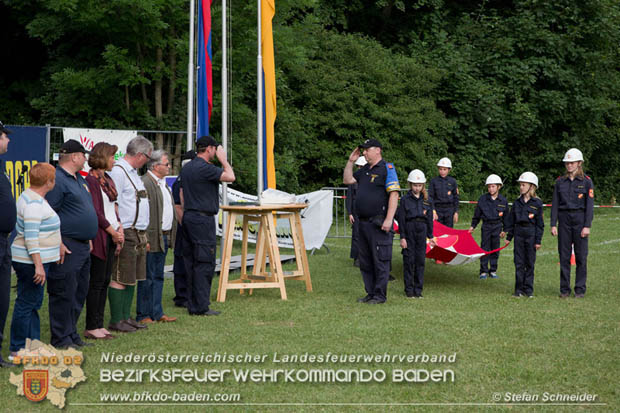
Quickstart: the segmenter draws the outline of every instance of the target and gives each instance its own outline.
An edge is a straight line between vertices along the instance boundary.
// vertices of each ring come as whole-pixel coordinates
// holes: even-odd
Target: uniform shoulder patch
[[[387,163],[387,168],[392,169],[394,168],[392,163]]]
[[[591,189],[589,189],[589,197],[592,198],[594,197],[594,191],[591,187]]]
[[[591,178],[589,176],[585,175],[585,178],[589,180],[591,180]]]

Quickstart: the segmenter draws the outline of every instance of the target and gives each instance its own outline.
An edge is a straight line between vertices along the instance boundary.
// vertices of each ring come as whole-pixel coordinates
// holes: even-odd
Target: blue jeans
[[[159,320],[164,314],[162,306],[162,293],[164,281],[164,269],[166,256],[168,248],[168,237],[164,235],[164,252],[147,253],[147,269],[146,280],[139,282],[137,292],[137,315],[136,320],[139,321],[149,317],[155,321]]]
[[[40,320],[38,312],[42,305],[44,294],[44,284],[37,285],[33,281],[33,277],[35,273],[35,265],[20,263],[14,261],[12,264],[16,272],[17,280],[17,297],[15,301],[11,325],[10,350],[16,352],[25,347],[26,338],[35,339],[40,339]],[[51,264],[49,263],[43,265],[47,277],[48,271]]]

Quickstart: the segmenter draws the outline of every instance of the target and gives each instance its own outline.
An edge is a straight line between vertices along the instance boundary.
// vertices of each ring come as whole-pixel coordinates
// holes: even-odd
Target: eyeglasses
[[[153,158],[149,155],[147,153],[141,152],[148,160],[152,160]]]
[[[166,167],[170,166],[170,163],[168,162],[166,163],[159,163],[159,165],[166,166]]]

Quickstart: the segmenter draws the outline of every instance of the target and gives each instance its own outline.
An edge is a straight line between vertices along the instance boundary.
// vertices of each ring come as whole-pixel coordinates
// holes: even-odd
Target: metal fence
[[[322,190],[328,190],[332,191],[334,200],[333,205],[333,223],[327,238],[351,238],[351,226],[346,208],[347,187],[323,187]],[[478,201],[467,201],[463,200],[458,202],[460,203],[459,212],[460,217],[459,222],[469,222]],[[598,209],[615,209],[617,212],[620,205],[594,205],[595,211]],[[401,198],[409,189],[400,189]],[[550,202],[542,205],[547,208],[551,207]],[[513,205],[510,201],[508,205]]]
[[[328,238],[347,238],[351,237],[351,227],[346,208],[347,187],[324,187],[320,190],[328,190],[332,191],[334,200],[333,205],[333,217],[332,226],[328,235]]]
[[[328,238],[351,238],[351,226],[346,208],[347,188],[345,187],[323,187],[322,190],[328,190],[332,191],[334,200],[333,205],[333,221],[332,226],[328,235]],[[472,211],[475,206],[476,202],[472,201],[460,201],[461,208],[465,207],[471,209],[466,216],[469,220]],[[407,189],[400,189],[401,197],[409,190]]]
[[[171,163],[171,175],[176,175],[180,171],[181,155],[186,151],[187,131],[172,131],[150,130],[138,130],[137,133],[143,136],[153,143],[155,149],[162,149],[168,152]],[[48,126],[50,139],[50,161],[53,161],[52,157],[54,153],[58,153],[61,146],[64,141],[63,132],[63,127],[53,126]]]

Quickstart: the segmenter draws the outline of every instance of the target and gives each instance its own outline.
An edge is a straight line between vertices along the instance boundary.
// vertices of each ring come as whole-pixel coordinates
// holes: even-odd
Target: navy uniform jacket
[[[356,182],[355,184],[351,184],[347,186],[347,191],[346,195],[345,204],[348,215],[356,215],[354,207],[355,200],[357,193],[357,189],[358,185]]]
[[[471,227],[475,228],[482,218],[483,222],[500,220],[502,223],[502,227],[506,226],[505,221],[508,214],[508,203],[504,195],[498,194],[495,200],[493,200],[490,194],[486,193],[479,198],[471,223]]]
[[[200,157],[196,157],[182,168],[180,176],[181,178],[181,188],[183,189],[184,207],[185,211],[192,210],[204,213],[208,215],[214,215],[218,213],[219,209],[219,190],[220,178],[224,170],[209,163]]]
[[[410,190],[401,200],[396,215],[399,225],[400,238],[403,239],[407,237],[407,221],[421,218],[426,220],[426,238],[433,238],[433,200],[429,197],[426,201],[421,193],[417,199]]]
[[[575,177],[572,181],[566,176],[558,177],[555,183],[552,202],[551,217],[551,227],[557,226],[558,214],[558,210],[583,210],[585,215],[584,227],[591,227],[593,218],[594,202],[594,190],[592,181],[589,176],[579,177]]]
[[[0,232],[5,233],[9,233],[13,231],[16,223],[16,203],[14,198],[13,198],[11,185],[5,171],[5,167],[4,160],[0,159],[0,211],[3,211],[0,215]]]
[[[544,227],[543,212],[543,202],[538,198],[531,198],[526,204],[524,201],[522,195],[514,203],[509,213],[509,217],[506,221],[507,225],[505,229],[507,234],[506,240],[511,241],[514,234],[514,228],[520,224],[528,224],[535,227],[535,244],[541,244],[542,240]]]
[[[361,218],[370,218],[376,216],[386,216],[388,207],[389,193],[393,191],[399,191],[400,187],[397,175],[394,167],[392,163],[387,163],[383,159],[371,168],[369,163],[353,173],[358,185],[354,208],[355,213]]]
[[[430,197],[433,199],[435,206],[448,206],[443,204],[449,204],[453,207],[455,212],[458,211],[459,205],[459,197],[456,179],[449,175],[444,178],[437,176],[432,179],[430,183],[428,192]]]

